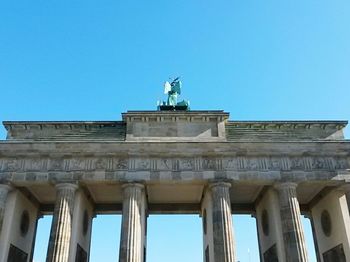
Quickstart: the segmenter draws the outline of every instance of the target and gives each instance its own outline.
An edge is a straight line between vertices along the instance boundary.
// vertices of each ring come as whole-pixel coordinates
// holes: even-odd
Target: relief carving
[[[312,161],[311,165],[313,169],[327,169],[329,168],[325,158],[321,158],[317,157],[319,158],[313,158]]]
[[[202,163],[202,168],[205,170],[215,170],[216,168],[215,159],[209,158],[203,158]]]
[[[194,160],[192,159],[182,159],[179,161],[180,169],[181,170],[193,170],[194,168]]]
[[[157,162],[158,171],[159,170],[171,170],[171,160],[169,159],[161,158],[163,159],[159,159]]]
[[[128,159],[124,158],[120,158],[116,159],[113,159],[113,169],[116,170],[127,170],[128,168]]]
[[[39,172],[48,170],[51,171],[59,171],[104,170],[142,170],[165,171],[190,171],[213,170],[244,170],[248,171],[285,170],[332,170],[336,169],[343,170],[350,168],[350,161],[348,158],[316,157],[290,157],[285,156],[281,157],[234,157],[214,158],[210,157],[182,158],[177,159],[173,158],[128,158],[124,157],[120,158],[103,157],[89,158],[83,158],[83,157],[71,159],[55,158],[44,159],[40,158],[33,158],[24,160],[14,158],[0,159],[0,167],[3,172],[14,172],[18,171]]]
[[[295,158],[291,158],[291,169],[300,170],[304,169],[304,163],[303,158],[297,157],[293,157]]]
[[[268,162],[269,169],[274,170],[281,170],[281,160],[280,158],[272,157],[271,157]]]
[[[46,162],[46,160],[38,158],[36,159],[30,159],[26,160],[26,170],[29,171],[39,171],[43,170]]]
[[[146,170],[150,169],[150,160],[148,159],[137,159],[136,162],[136,169],[141,170]]]
[[[75,159],[71,159],[70,161],[69,168],[71,170],[84,170],[86,169],[87,161],[88,160],[76,158]]]
[[[245,164],[246,168],[248,168],[250,170],[258,170],[259,168],[259,164],[258,159],[254,158],[249,158],[251,159],[246,159]]]
[[[237,163],[236,159],[225,159],[224,162],[224,168],[228,170],[235,170],[239,169],[237,167]]]
[[[62,159],[50,159],[49,164],[49,170],[57,171],[59,170],[63,170],[64,168],[64,160]]]
[[[13,171],[18,171],[20,169],[21,165],[20,160],[16,159],[6,159],[8,160],[4,161],[3,170],[6,171],[12,172]]]
[[[338,158],[337,160],[336,158],[335,165],[335,169],[345,169],[349,168],[349,166],[346,159],[342,158]]]
[[[94,164],[94,168],[97,170],[105,170],[107,169],[108,161],[106,158],[98,158],[95,162]]]

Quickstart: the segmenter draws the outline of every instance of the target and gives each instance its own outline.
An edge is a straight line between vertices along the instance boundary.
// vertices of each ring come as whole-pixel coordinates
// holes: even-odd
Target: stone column
[[[69,258],[69,252],[71,236],[72,226],[72,219],[74,206],[75,194],[78,187],[77,185],[70,183],[61,183],[56,185],[56,200],[53,217],[46,262],[67,262]]]
[[[0,184],[0,237],[1,235],[1,231],[4,217],[6,201],[7,200],[7,196],[11,188],[9,185],[4,184]]]
[[[349,215],[350,213],[350,190],[348,187],[345,194],[346,198],[348,207]]]
[[[142,184],[136,183],[130,183],[123,185],[123,206],[122,223],[120,245],[119,258],[119,262],[144,262],[144,245],[145,241],[144,237],[145,229],[145,203],[146,201],[144,187]]]
[[[287,182],[276,185],[276,189],[278,190],[279,194],[280,213],[282,226],[282,231],[284,244],[286,255],[286,262],[304,262],[308,261],[305,241],[304,234],[302,226],[301,219],[300,209],[296,194],[296,190],[297,184]]]
[[[214,256],[214,262],[235,262],[234,241],[232,220],[231,205],[229,193],[230,183],[220,182],[216,182],[211,184],[210,184],[209,188],[211,192],[212,200],[212,212],[213,234]]]

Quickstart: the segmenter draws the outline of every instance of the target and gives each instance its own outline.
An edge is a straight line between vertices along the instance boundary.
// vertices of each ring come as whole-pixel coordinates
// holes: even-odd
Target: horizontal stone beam
[[[279,156],[261,157],[257,156],[253,157],[229,156],[220,157],[210,156],[186,157],[119,157],[104,156],[98,157],[34,157],[26,157],[0,158],[0,173],[12,172],[55,172],[88,171],[104,172],[123,171],[135,172],[138,171],[162,171],[166,172],[177,171],[256,171],[264,172],[275,171],[340,171],[350,169],[350,157],[335,157],[330,155],[328,156]]]
[[[149,157],[151,153],[154,156],[161,155],[165,157],[173,157],[214,156],[218,157],[231,156],[241,157],[252,156],[323,156],[344,157],[349,156],[350,145],[350,141],[346,140],[314,141],[272,141],[274,142],[262,141],[216,142],[137,142],[139,143],[106,140],[80,141],[15,141],[0,141],[0,158],[10,157],[11,156],[24,158],[28,156],[45,157],[45,156],[54,157],[94,156],[98,157],[115,156],[125,156],[132,155],[142,157],[142,156]]]
[[[171,203],[167,204],[159,203],[149,203],[147,209],[149,214],[200,214],[201,207],[199,203]],[[122,203],[100,203],[94,205],[95,214],[122,214]],[[231,209],[234,214],[255,214],[255,209],[254,204],[232,204]],[[54,204],[40,204],[40,212],[43,214],[52,214],[54,208]]]

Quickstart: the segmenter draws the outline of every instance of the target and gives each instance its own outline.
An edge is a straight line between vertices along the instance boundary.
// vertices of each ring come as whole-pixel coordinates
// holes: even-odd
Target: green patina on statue
[[[184,100],[180,102],[177,102],[177,99],[180,94],[181,96],[181,92],[182,82],[180,81],[180,77],[176,77],[174,80],[170,81],[171,82],[167,81],[164,83],[164,94],[168,94],[168,98],[166,102],[164,101],[159,104],[158,105],[158,110],[174,111],[181,110],[189,110],[189,101]]]

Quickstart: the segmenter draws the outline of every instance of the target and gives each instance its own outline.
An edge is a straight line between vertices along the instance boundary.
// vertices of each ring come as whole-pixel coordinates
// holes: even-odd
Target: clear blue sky
[[[184,83],[183,98],[191,100],[192,109],[223,109],[231,113],[231,120],[350,119],[350,4],[349,0],[243,1],[221,0],[213,1],[193,0],[159,1],[90,1],[86,0],[54,1],[12,1],[2,0],[0,6],[0,120],[119,120],[121,112],[128,110],[155,109],[156,101],[163,98],[162,82],[169,77],[181,75]],[[150,247],[148,261],[200,261],[201,251],[200,223],[198,217],[184,217],[178,221],[168,217],[150,217],[149,243]],[[119,236],[119,217],[98,217],[94,223],[100,232],[115,226],[116,234],[109,233],[116,249]],[[237,235],[237,244],[241,250],[240,261],[249,261],[246,249],[251,249],[251,261],[257,261],[256,255],[250,246],[250,240],[244,240],[244,232]],[[181,243],[181,250],[176,250],[176,256],[165,259],[161,254],[172,251],[165,246],[151,247],[152,242],[162,244],[167,236],[174,243]],[[104,252],[102,240],[98,242],[98,233],[94,233],[92,262],[101,261],[96,252],[107,254],[110,250]],[[187,236],[188,243],[176,235],[163,233],[174,223],[184,224],[184,231],[175,231]],[[237,218],[237,230],[255,227],[254,220]],[[40,224],[41,235],[48,220],[44,219]],[[5,131],[1,129],[0,137],[5,139]],[[43,262],[42,256],[36,256],[36,261]]]

